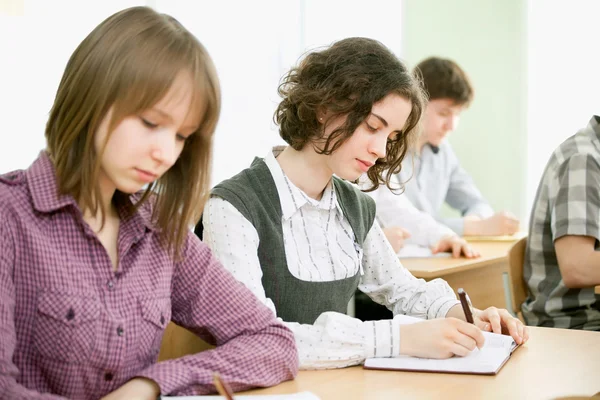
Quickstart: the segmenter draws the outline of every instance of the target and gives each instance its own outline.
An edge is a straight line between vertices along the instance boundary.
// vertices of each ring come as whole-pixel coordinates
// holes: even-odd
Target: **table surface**
[[[473,242],[472,247],[481,253],[480,258],[468,259],[463,257],[457,258],[409,258],[401,260],[402,264],[415,276],[419,278],[429,279],[443,276],[449,274],[471,270],[504,261],[508,262],[508,253],[514,242],[501,241]]]
[[[287,394],[309,390],[319,396],[321,400],[338,399],[455,399],[553,399],[565,396],[592,396],[600,391],[600,332],[530,327],[530,341],[517,349],[496,376],[463,375],[457,374],[365,370],[360,366],[342,369],[318,371],[301,371],[295,380],[286,382],[272,388],[249,391],[243,394]]]

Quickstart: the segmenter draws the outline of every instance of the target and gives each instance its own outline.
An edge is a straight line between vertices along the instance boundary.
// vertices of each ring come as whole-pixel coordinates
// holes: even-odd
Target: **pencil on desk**
[[[219,394],[225,398],[227,400],[234,400],[233,393],[233,392],[229,386],[221,379],[219,374],[214,372],[213,377],[213,382]]]

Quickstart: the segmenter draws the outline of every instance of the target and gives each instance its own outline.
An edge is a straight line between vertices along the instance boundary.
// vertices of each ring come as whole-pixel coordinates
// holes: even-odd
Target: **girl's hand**
[[[495,307],[490,307],[484,310],[474,310],[474,323],[481,329],[485,331],[490,331],[495,333],[508,335],[512,336],[517,344],[524,344],[529,338],[529,329],[519,319],[514,317],[505,309],[499,309]]]
[[[114,391],[108,394],[100,400],[156,400],[160,393],[160,389],[157,383],[149,379],[137,377],[129,381]]]
[[[484,337],[481,330],[477,326],[455,318],[439,318],[411,324],[401,325],[400,330],[400,353],[416,357],[442,359],[454,356],[466,356],[477,347],[480,348],[484,345]]]

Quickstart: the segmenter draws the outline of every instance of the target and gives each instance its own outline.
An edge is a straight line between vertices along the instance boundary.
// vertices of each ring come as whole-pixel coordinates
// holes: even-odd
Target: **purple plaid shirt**
[[[274,315],[228,273],[192,232],[188,235],[182,261],[175,263],[160,246],[157,233],[149,222],[147,207],[121,221],[118,238],[119,268],[114,272],[107,252],[89,226],[83,221],[81,212],[72,196],[58,196],[54,166],[44,151],[29,169],[0,176],[0,399],[97,399],[117,388],[133,377],[146,377],[158,382],[163,394],[202,394],[213,392],[212,373],[217,370],[236,391],[255,386],[268,386],[293,378],[297,370],[297,354],[292,333],[275,319]],[[172,360],[156,363],[164,329],[171,320],[219,346],[213,350]]]

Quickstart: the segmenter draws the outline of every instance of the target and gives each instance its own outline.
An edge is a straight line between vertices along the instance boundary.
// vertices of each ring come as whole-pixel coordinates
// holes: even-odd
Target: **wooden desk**
[[[303,391],[310,391],[318,395],[321,400],[338,399],[350,400],[369,399],[509,399],[553,399],[558,397],[579,395],[590,396],[600,391],[600,332],[581,331],[532,327],[530,341],[523,347],[518,349],[497,376],[483,376],[452,374],[365,370],[361,367],[321,371],[301,371],[295,380],[284,383],[272,388],[248,391],[247,394],[288,394]]]
[[[514,243],[509,241],[492,241],[488,242],[473,242],[472,247],[481,253],[481,257],[475,259],[457,258],[442,258],[402,259],[402,263],[414,276],[428,280],[439,278],[446,280],[455,291],[460,287],[465,288],[475,307],[482,309],[492,306],[507,308],[503,273],[508,272],[508,251]]]
[[[600,285],[595,287],[595,292],[596,294],[600,294]]]

